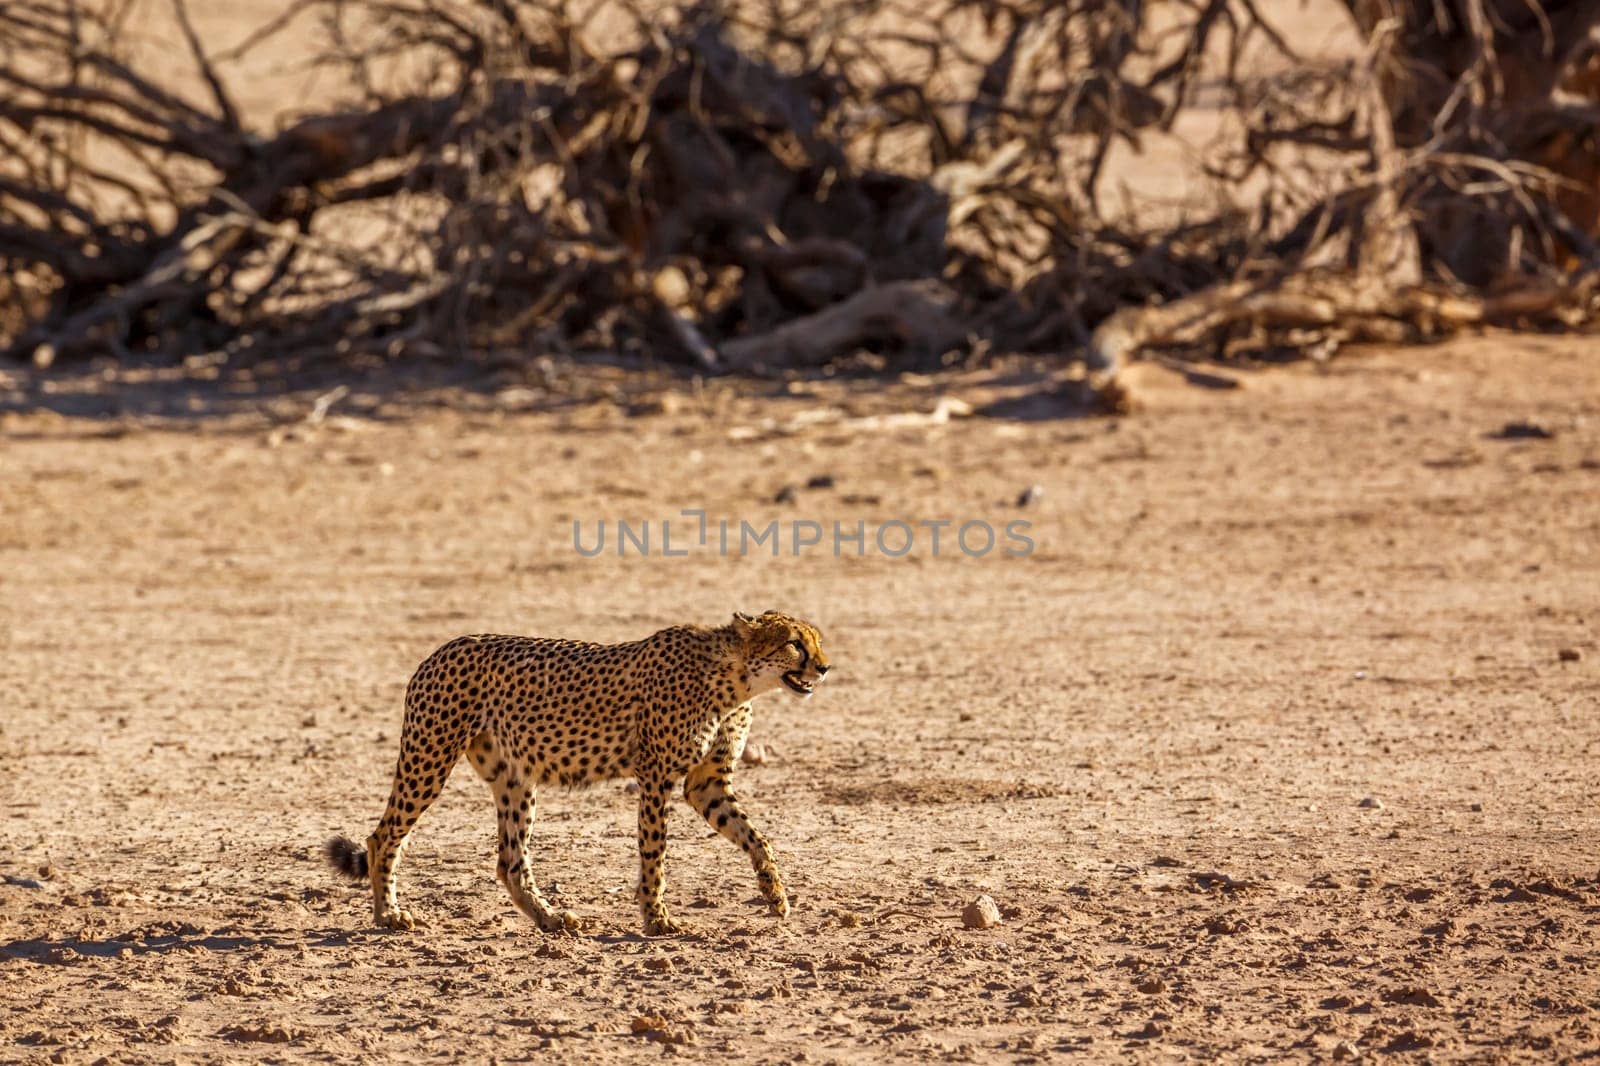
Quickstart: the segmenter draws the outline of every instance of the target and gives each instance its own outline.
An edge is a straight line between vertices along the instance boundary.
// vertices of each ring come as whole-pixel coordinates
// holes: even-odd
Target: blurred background
[[[0,353],[22,367],[188,363],[194,378],[298,384],[302,375],[442,364],[460,377],[494,373],[542,393],[572,391],[571,366],[595,362],[718,375],[925,373],[1032,354],[1088,373],[1064,403],[1115,410],[1123,400],[1113,381],[1129,358],[1328,359],[1350,341],[1413,342],[1489,325],[1573,329],[1590,321],[1597,221],[1595,12],[1591,3],[1135,3],[971,2],[694,5],[542,2],[172,4],[24,5],[3,13],[5,180],[0,189]]]

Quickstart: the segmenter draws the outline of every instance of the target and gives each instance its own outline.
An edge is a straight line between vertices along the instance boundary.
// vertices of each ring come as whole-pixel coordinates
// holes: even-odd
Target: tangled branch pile
[[[29,0],[0,5],[0,299],[0,351],[41,364],[99,353],[127,359],[209,352],[288,365],[506,351],[631,354],[718,370],[761,372],[828,365],[930,367],[995,350],[1073,352],[1103,370],[1141,349],[1329,351],[1346,338],[1410,339],[1484,322],[1578,325],[1594,315],[1600,217],[1600,0],[1349,0],[1367,50],[1347,61],[1308,62],[1247,0],[852,0],[688,5],[657,19],[626,5],[600,4],[581,15],[566,0],[301,0],[225,56],[206,54],[178,0],[176,17],[207,96],[187,100],[117,50],[124,6]],[[345,105],[263,134],[244,121],[228,89],[228,65],[298,20],[321,20],[324,55],[352,89]],[[1107,160],[1199,108],[1231,116],[1205,157],[1215,194],[1199,209],[1131,215],[1108,204]]]

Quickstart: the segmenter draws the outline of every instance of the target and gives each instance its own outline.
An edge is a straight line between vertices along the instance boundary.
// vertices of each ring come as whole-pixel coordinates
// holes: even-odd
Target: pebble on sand
[[[984,894],[967,904],[962,913],[962,920],[965,927],[971,929],[985,929],[993,927],[1001,923],[1002,919],[998,906],[989,895]]]
[[[1359,807],[1365,809],[1376,809],[1380,810],[1385,808],[1385,804],[1379,799],[1373,796],[1369,796],[1360,801]]]
[[[1559,661],[1564,662],[1577,662],[1582,660],[1582,652],[1578,649],[1569,647],[1560,649],[1557,656]]]
[[[1524,420],[1506,422],[1498,429],[1487,434],[1490,439],[1505,440],[1549,440],[1555,438],[1555,433],[1545,426],[1536,422]]]

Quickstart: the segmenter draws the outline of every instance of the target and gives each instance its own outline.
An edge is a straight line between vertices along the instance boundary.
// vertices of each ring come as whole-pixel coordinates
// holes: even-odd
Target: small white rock
[[[989,895],[984,894],[967,904],[962,913],[962,920],[965,927],[971,929],[985,929],[994,927],[1003,921],[996,902]]]

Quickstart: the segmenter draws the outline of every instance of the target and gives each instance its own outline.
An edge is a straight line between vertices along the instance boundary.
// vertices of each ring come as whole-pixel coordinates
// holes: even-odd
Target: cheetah
[[[491,789],[498,819],[498,877],[519,909],[547,933],[574,933],[583,926],[575,913],[556,910],[543,896],[530,870],[528,850],[538,784],[573,786],[631,776],[638,782],[639,899],[646,936],[684,933],[663,900],[667,806],[674,784],[681,778],[687,803],[750,858],[761,894],[780,918],[790,906],[771,846],[749,821],[730,779],[747,741],[753,698],[781,687],[804,699],[831,669],[816,626],[771,610],[757,617],[735,612],[728,626],[672,626],[640,640],[612,645],[505,635],[466,635],[444,644],[421,664],[407,686],[399,758],[387,808],[363,851],[351,840],[335,836],[324,849],[333,868],[352,880],[370,880],[376,924],[406,930],[421,923],[398,903],[396,880],[401,853],[417,821],[438,796],[463,754]]]

